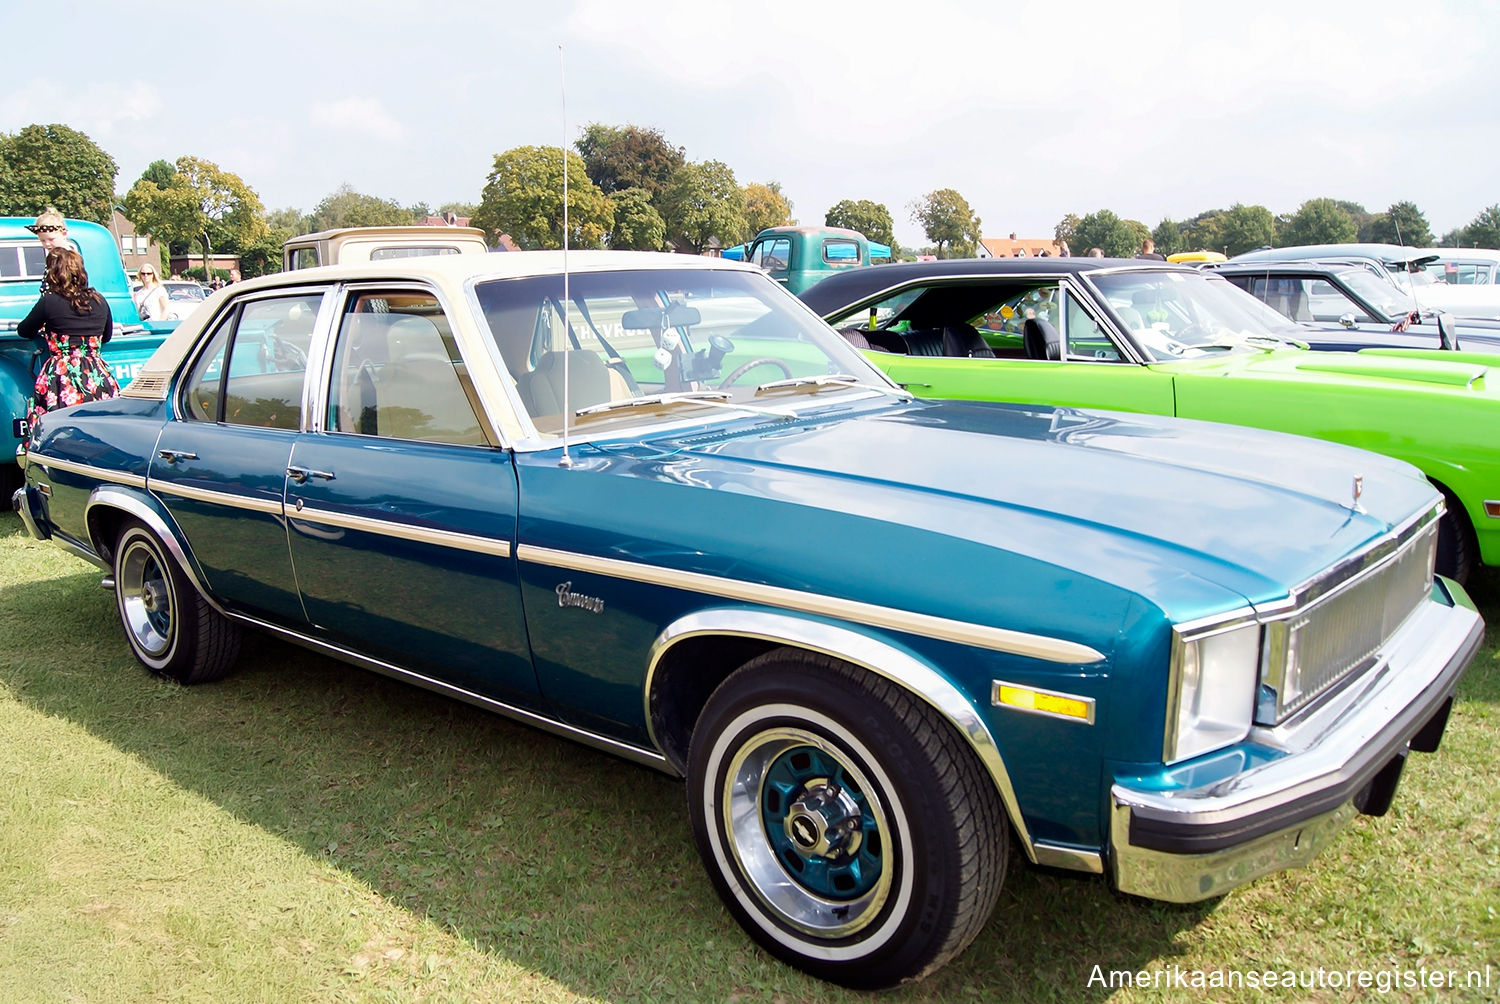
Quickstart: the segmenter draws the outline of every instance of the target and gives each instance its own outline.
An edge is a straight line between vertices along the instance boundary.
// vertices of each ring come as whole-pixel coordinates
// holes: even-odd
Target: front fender
[[[985,720],[969,698],[939,670],[902,647],[857,630],[780,611],[737,608],[704,609],[680,618],[663,629],[651,646],[644,686],[645,718],[654,748],[663,749],[651,714],[658,684],[657,671],[674,647],[690,639],[712,637],[754,640],[817,652],[856,665],[893,682],[942,714],[970,746],[998,789],[1015,832],[1030,861],[1072,867],[1078,866],[1049,859],[1048,848],[1037,847],[1028,831],[1006,766]]]

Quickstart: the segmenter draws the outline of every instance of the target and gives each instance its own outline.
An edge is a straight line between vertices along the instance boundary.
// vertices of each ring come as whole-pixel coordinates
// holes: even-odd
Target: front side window
[[[753,263],[770,272],[785,271],[789,266],[791,254],[791,242],[789,238],[775,238],[759,243],[754,250],[752,259]]]
[[[294,430],[300,428],[303,379],[307,368],[307,354],[322,294],[300,294],[248,301],[221,321],[194,366],[185,390],[184,413],[190,419],[230,424]]]
[[[300,269],[316,267],[320,265],[319,254],[316,247],[304,247],[294,249],[291,256],[290,269]]]
[[[492,439],[478,416],[477,397],[453,336],[451,324],[434,295],[426,291],[370,290],[351,294],[341,315],[330,386],[327,425],[328,431],[467,446],[491,445]]]

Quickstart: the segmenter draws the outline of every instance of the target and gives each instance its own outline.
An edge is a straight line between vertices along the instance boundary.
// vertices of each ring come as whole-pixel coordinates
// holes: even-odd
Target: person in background
[[[57,249],[73,249],[74,245],[68,236],[66,220],[56,209],[48,206],[36,219],[32,225],[25,228],[36,235],[43,248],[48,254]]]
[[[138,278],[141,284],[140,288],[135,294],[135,302],[142,320],[152,320],[159,321],[168,319],[169,304],[167,292],[158,275],[156,266],[149,264],[143,264],[138,271]]]
[[[49,251],[41,296],[26,318],[17,324],[17,335],[42,343],[48,353],[33,385],[34,394],[27,406],[25,446],[30,447],[40,418],[47,412],[65,406],[117,397],[120,387],[100,355],[100,348],[112,335],[111,311],[103,296],[90,286],[81,255],[68,247]]]
[[[1155,252],[1155,247],[1154,242],[1151,238],[1147,238],[1142,241],[1140,253],[1136,257],[1142,259],[1165,261],[1165,257]]]
[[[1091,247],[1087,253],[1088,257],[1102,258],[1105,257],[1101,248],[1097,247]]]

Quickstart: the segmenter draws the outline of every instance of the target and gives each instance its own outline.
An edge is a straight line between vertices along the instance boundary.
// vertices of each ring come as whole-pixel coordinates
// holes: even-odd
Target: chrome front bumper
[[[1357,813],[1383,814],[1409,750],[1434,751],[1442,734],[1457,682],[1482,643],[1484,624],[1467,595],[1456,585],[1440,580],[1453,605],[1430,601],[1409,619],[1383,649],[1381,662],[1303,720],[1277,729],[1254,729],[1246,741],[1286,754],[1218,783],[1194,789],[1140,790],[1117,784],[1111,789],[1110,858],[1115,883],[1122,891],[1163,901],[1192,902],[1220,895],[1235,886],[1271,872],[1307,863]]]
[[[50,534],[46,529],[46,522],[43,516],[43,501],[39,490],[34,487],[24,485],[13,493],[11,500],[11,506],[18,514],[28,535],[35,540],[44,541],[50,539]]]

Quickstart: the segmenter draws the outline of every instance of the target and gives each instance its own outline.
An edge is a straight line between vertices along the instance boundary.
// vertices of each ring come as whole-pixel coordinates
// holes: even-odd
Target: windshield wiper
[[[637,408],[668,407],[683,405],[745,411],[785,419],[795,418],[793,414],[784,411],[731,402],[729,393],[724,391],[683,391],[640,396],[598,404],[576,410],[573,415],[580,419],[593,418],[619,411]]]
[[[755,393],[756,397],[786,390],[793,390],[799,393],[816,393],[826,388],[855,389],[874,391],[907,400],[912,400],[913,396],[909,392],[902,389],[861,382],[852,375],[843,373],[790,378],[775,381],[756,386]]]
[[[1200,349],[1235,349],[1249,346],[1272,349],[1288,347],[1308,348],[1308,344],[1272,335],[1256,334],[1236,334],[1231,337],[1190,347]]]

